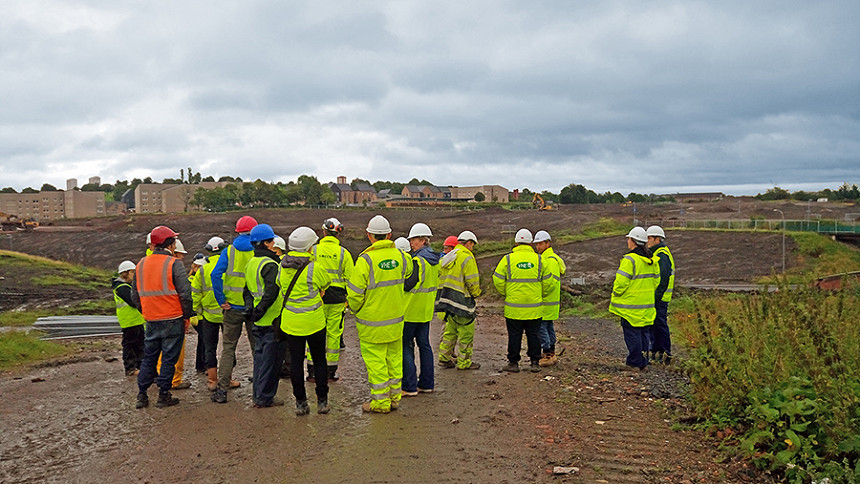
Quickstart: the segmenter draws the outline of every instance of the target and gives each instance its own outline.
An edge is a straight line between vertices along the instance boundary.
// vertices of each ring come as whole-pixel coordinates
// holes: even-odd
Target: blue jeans
[[[259,326],[255,324],[252,331],[255,342],[253,362],[253,400],[256,405],[271,405],[278,389],[280,374],[285,353],[286,341],[275,341],[275,332],[273,326]]]
[[[670,331],[668,325],[668,302],[660,301],[655,301],[656,317],[653,326],[650,327],[652,345],[651,350],[654,352],[664,352],[671,355],[671,350]]]
[[[184,342],[184,321],[181,317],[173,320],[146,322],[145,329],[144,351],[138,376],[139,393],[145,393],[154,381],[159,388],[161,393],[167,393],[171,388],[176,364]],[[160,354],[163,354],[161,372],[156,376],[156,365]]]
[[[628,350],[628,355],[626,359],[626,364],[633,367],[642,368],[648,365],[648,361],[642,353],[647,349],[649,327],[633,327],[626,319],[622,318],[621,321],[625,343]]]
[[[429,338],[430,322],[422,323],[404,322],[403,349],[403,368],[402,391],[415,392],[419,388],[427,390],[434,389],[434,358]],[[416,376],[415,354],[413,340],[418,345],[420,365],[420,376]]]
[[[555,353],[555,345],[557,340],[554,328],[554,321],[542,320],[539,332],[541,347],[544,353]]]

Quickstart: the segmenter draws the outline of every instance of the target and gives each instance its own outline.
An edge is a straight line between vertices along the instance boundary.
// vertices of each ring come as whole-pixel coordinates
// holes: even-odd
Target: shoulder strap
[[[286,306],[287,301],[289,298],[290,294],[303,270],[310,264],[310,259],[309,259],[304,263],[297,269],[296,273],[292,279],[285,293],[283,298],[282,309]]]

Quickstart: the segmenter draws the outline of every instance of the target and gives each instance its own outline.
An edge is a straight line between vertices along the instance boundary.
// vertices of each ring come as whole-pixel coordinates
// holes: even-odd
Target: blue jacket
[[[226,300],[223,290],[223,276],[228,266],[228,251],[224,248],[211,274],[211,283],[214,295],[219,304],[224,304]],[[249,234],[241,234],[233,241],[232,245],[239,251],[253,251],[253,247],[251,243]],[[244,310],[244,306],[231,304],[231,309]]]
[[[441,254],[434,252],[429,246],[425,246],[410,254],[414,257],[420,257],[427,261],[432,266],[437,266],[441,258]],[[404,290],[408,292],[417,284],[419,275],[418,266],[418,262],[413,260],[413,272],[404,284]]]

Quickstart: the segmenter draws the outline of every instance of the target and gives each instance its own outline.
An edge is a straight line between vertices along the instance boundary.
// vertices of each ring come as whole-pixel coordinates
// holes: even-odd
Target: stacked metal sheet
[[[122,333],[116,315],[110,316],[88,315],[86,316],[54,316],[38,318],[33,327],[37,330],[44,332],[45,336],[41,338],[46,340],[55,339],[89,337],[116,335]]]

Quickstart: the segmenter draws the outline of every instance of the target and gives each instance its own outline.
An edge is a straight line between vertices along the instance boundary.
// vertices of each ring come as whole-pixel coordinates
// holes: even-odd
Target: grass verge
[[[9,331],[0,333],[0,370],[8,369],[21,364],[65,355],[71,353],[73,349],[62,344],[39,340],[38,332],[22,331]]]

